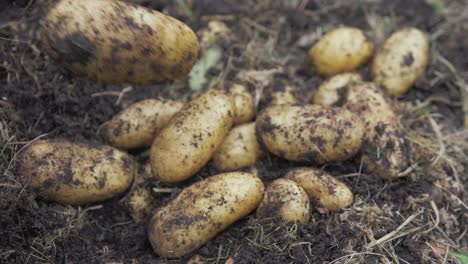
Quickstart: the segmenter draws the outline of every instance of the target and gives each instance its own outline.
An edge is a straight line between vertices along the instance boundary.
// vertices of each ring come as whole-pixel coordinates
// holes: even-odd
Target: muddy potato
[[[414,83],[423,75],[429,60],[429,40],[423,32],[415,28],[408,27],[400,30],[392,34],[383,44],[378,50],[374,59],[371,70],[374,78],[374,82],[383,86],[390,95],[399,96],[405,94]]]
[[[310,168],[298,168],[289,172],[285,177],[295,182],[305,190],[311,200],[312,201],[316,201],[319,205],[332,211],[336,211],[351,205],[353,201],[353,195],[348,186],[334,177],[318,169]]]
[[[340,105],[346,100],[347,88],[350,84],[362,81],[362,76],[358,73],[343,73],[334,76],[326,80],[320,85],[315,93],[314,93],[312,102],[319,105],[330,106]]]
[[[140,148],[150,146],[157,132],[167,124],[174,114],[178,112],[182,108],[184,104],[180,102],[169,100],[165,101],[156,99],[147,99],[133,104],[112,118],[112,120],[107,124],[105,134],[108,141],[113,146],[125,149],[129,149]]]
[[[298,102],[296,95],[298,88],[293,84],[286,82],[284,79],[276,77],[278,78],[274,78],[272,85],[264,91],[264,96],[262,99],[261,104],[267,106],[274,105],[293,104],[297,104]]]
[[[257,209],[256,213],[258,218],[273,217],[278,217],[285,222],[302,223],[304,224],[308,222],[310,218],[309,203],[309,199],[307,194],[302,187],[301,187],[294,181],[287,179],[277,179],[269,184],[266,189],[262,201]]]
[[[221,171],[236,170],[245,167],[253,165],[261,153],[260,146],[257,142],[255,128],[255,121],[250,123],[241,125],[233,128],[226,137],[226,138],[213,157],[213,161],[216,168]]]
[[[154,250],[161,256],[171,258],[180,257],[193,251],[202,246],[230,225],[254,210],[261,201],[264,189],[262,181],[252,174],[240,172],[218,174],[198,182],[186,188],[173,200],[157,211],[150,222],[148,236]]]
[[[229,41],[234,39],[235,37],[232,31],[231,30],[224,22],[216,20],[211,20],[208,24],[206,28],[201,31],[201,46],[204,47],[208,47],[213,44],[222,42],[223,41]]]
[[[229,86],[230,86],[228,90],[233,99],[235,109],[234,114],[234,124],[242,124],[250,121],[254,118],[255,114],[255,107],[253,95],[249,92],[246,86],[236,83],[230,83]]]
[[[136,173],[133,185],[131,189],[128,193],[126,199],[132,218],[136,221],[143,219],[149,215],[155,206],[155,200],[153,197],[150,183],[152,178],[151,167],[149,162],[139,166],[138,172]]]
[[[108,146],[95,146],[55,140],[42,140],[34,143],[23,151],[19,156],[17,164],[18,174],[25,184],[31,187],[40,195],[49,200],[65,204],[80,205],[88,203],[99,202],[121,194],[131,185],[135,172],[135,165],[132,157],[123,152]]]
[[[261,144],[272,153],[288,160],[304,162],[311,162],[317,164],[323,164],[329,162],[343,161],[353,157],[360,148],[364,134],[364,126],[360,118],[356,115],[345,109],[315,105],[305,105],[301,106],[285,105],[280,105],[276,106],[271,106],[263,110],[259,115],[256,121],[257,138]]]
[[[162,13],[139,6],[115,0],[83,0],[79,1],[69,0],[60,0],[50,10],[45,20],[42,32],[42,42],[49,55],[79,77],[95,80],[104,83],[112,83],[151,84],[169,80],[182,79],[186,77],[196,60],[199,52],[199,45],[196,35],[188,26],[177,20]]]
[[[352,71],[364,64],[370,59],[373,51],[373,43],[367,39],[363,31],[357,28],[349,27],[339,27],[325,34],[309,51],[309,57],[314,65],[317,72],[322,75],[328,76],[343,72]]]
[[[361,83],[350,86],[348,90],[347,101],[344,107],[360,116],[364,122],[366,131],[361,151],[361,158],[364,169],[367,171],[388,179],[397,178],[408,166],[410,149],[404,132],[400,127],[398,118],[390,102],[384,92],[373,83]]]
[[[188,178],[194,174],[208,162],[222,143],[233,125],[234,107],[231,97],[222,91],[210,90],[186,104],[157,135],[152,144],[150,157],[153,173],[156,178],[162,182],[171,183],[179,182]]]

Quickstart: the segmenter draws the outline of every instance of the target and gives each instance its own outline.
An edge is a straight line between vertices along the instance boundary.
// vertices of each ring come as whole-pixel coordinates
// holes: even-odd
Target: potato
[[[132,189],[128,193],[127,197],[127,201],[131,214],[132,218],[136,221],[143,219],[149,215],[153,209],[155,205],[154,200],[152,193],[151,187],[150,180],[152,176],[151,171],[151,167],[149,163],[145,163],[140,169],[136,175]]]
[[[255,121],[250,123],[235,127],[231,130],[222,144],[213,157],[214,165],[218,170],[223,171],[236,170],[245,167],[253,165],[261,153],[260,146],[257,142],[255,128]]]
[[[211,20],[208,24],[206,28],[201,31],[201,46],[204,47],[208,47],[212,45],[212,44],[219,43],[223,41],[229,41],[235,39],[234,35],[224,22],[215,20]]]
[[[305,190],[311,200],[312,201],[316,201],[319,205],[332,211],[336,211],[351,205],[353,201],[353,194],[347,185],[330,175],[318,169],[310,168],[298,168],[289,172],[285,177],[295,182]]]
[[[46,199],[64,204],[80,205],[90,203],[103,201],[123,193],[132,183],[135,172],[135,167],[133,158],[127,154],[111,147],[73,143],[61,140],[41,140],[32,144],[20,154],[17,163],[17,173],[24,183],[36,191],[39,195],[43,195]]]
[[[374,78],[374,82],[383,86],[389,95],[399,96],[405,94],[416,81],[423,76],[429,60],[429,41],[425,34],[416,28],[407,27],[397,31],[388,38],[378,50],[372,64],[371,71]]]
[[[360,118],[356,115],[345,109],[312,105],[295,106],[289,105],[278,105],[269,107],[263,110],[257,118],[256,122],[257,138],[261,144],[272,153],[288,160],[304,162],[312,162],[316,164],[322,164],[330,162],[344,161],[354,156],[361,146],[364,133],[364,126]]]
[[[196,61],[200,47],[196,36],[192,30],[180,21],[156,11],[139,6],[115,0],[82,0],[78,1],[70,0],[60,0],[50,10],[45,20],[42,32],[42,41],[46,50],[50,56],[79,77],[98,81],[102,83],[110,83],[151,84],[169,80],[185,78]]]
[[[194,174],[208,162],[224,140],[233,125],[234,113],[234,106],[231,97],[222,91],[210,90],[185,105],[171,120],[167,126],[160,131],[154,140],[151,149],[150,159],[154,176],[160,181],[168,183],[174,183],[182,181],[188,178]]]
[[[148,236],[154,250],[161,256],[171,258],[180,257],[197,249],[206,243],[230,225],[253,211],[261,201],[264,189],[262,181],[252,174],[240,172],[231,172],[217,175],[196,183],[186,188],[173,200],[157,211],[150,222]]]
[[[234,116],[234,125],[241,124],[251,121],[254,118],[256,110],[255,108],[254,99],[252,95],[245,86],[237,83],[229,83],[229,92],[233,98],[234,105],[235,109]]]
[[[108,142],[113,146],[125,149],[130,149],[146,147],[150,146],[157,132],[167,124],[174,114],[178,112],[182,108],[184,104],[180,102],[170,100],[164,101],[156,99],[147,99],[133,104],[112,118],[112,119],[106,127],[105,134]]]
[[[364,120],[366,131],[361,151],[361,157],[363,166],[367,172],[370,172],[385,178],[390,179],[399,177],[399,174],[408,167],[408,163],[410,150],[405,133],[401,130],[398,119],[390,102],[384,93],[373,83],[362,83],[349,86],[348,90],[347,101],[344,107],[357,114]]]
[[[289,222],[306,224],[310,220],[309,199],[307,194],[302,187],[301,187],[295,182],[288,179],[277,179],[269,184],[265,191],[263,199],[256,211],[257,217],[261,218],[270,217],[278,217],[285,222]]]
[[[284,75],[280,74],[274,77],[272,85],[266,88],[263,92],[264,95],[261,101],[261,105],[268,106],[272,105],[293,104],[297,104],[298,102],[296,95],[298,88],[287,80],[287,76],[282,76]]]
[[[343,101],[346,101],[347,86],[353,83],[362,81],[361,75],[358,73],[343,73],[334,76],[328,79],[321,84],[316,91],[313,96],[313,104],[328,106],[339,106],[343,104]]]
[[[339,27],[325,34],[308,52],[309,57],[314,65],[317,72],[322,75],[328,76],[343,72],[352,71],[365,64],[370,58],[373,52],[373,43],[367,39],[363,31],[357,28],[349,27]]]

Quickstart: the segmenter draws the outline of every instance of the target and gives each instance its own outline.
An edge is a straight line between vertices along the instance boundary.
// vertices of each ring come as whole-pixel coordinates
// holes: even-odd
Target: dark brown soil
[[[419,134],[432,143],[412,161],[422,161],[421,155],[428,158],[406,177],[391,182],[372,175],[359,174],[358,160],[324,166],[325,170],[342,179],[352,188],[355,198],[354,206],[335,214],[311,205],[312,220],[306,226],[283,225],[273,220],[259,220],[251,215],[239,221],[195,252],[206,258],[208,263],[223,263],[230,257],[237,263],[343,263],[385,263],[386,259],[398,263],[442,263],[446,253],[448,263],[457,261],[447,252],[468,252],[468,207],[466,164],[467,146],[463,130],[463,117],[460,92],[450,71],[437,59],[439,54],[452,63],[461,77],[468,81],[468,7],[461,1],[445,1],[445,12],[440,12],[427,1],[384,0],[372,1],[339,0],[335,1],[311,0],[298,9],[286,4],[293,1],[191,1],[192,18],[174,1],[127,0],[159,10],[163,10],[185,22],[196,31],[205,27],[211,15],[220,15],[239,38],[235,43],[223,43],[226,81],[232,81],[239,72],[250,70],[265,70],[283,66],[285,78],[300,87],[299,97],[304,104],[310,92],[322,81],[311,69],[306,57],[307,48],[296,44],[303,35],[327,30],[340,25],[356,26],[363,29],[378,43],[393,30],[403,26],[415,26],[433,35],[431,63],[426,74],[406,96],[396,100],[406,129]],[[4,121],[8,129],[8,134],[0,128],[0,211],[0,263],[185,263],[191,256],[178,260],[165,260],[153,252],[147,239],[146,229],[147,221],[133,222],[124,200],[118,198],[104,203],[80,207],[63,206],[41,200],[29,189],[21,184],[14,173],[15,154],[27,142],[37,137],[62,138],[79,142],[104,143],[99,132],[101,126],[125,106],[138,100],[157,97],[184,100],[194,95],[184,82],[150,86],[137,86],[124,94],[117,105],[119,94],[126,86],[102,85],[89,81],[77,79],[46,55],[39,40],[41,22],[52,0],[12,1],[0,0],[0,122]],[[255,165],[260,177],[267,183],[282,176],[292,168],[305,165],[286,161],[266,153]],[[437,156],[439,146],[429,119],[431,113],[445,135],[464,135],[445,139],[446,154],[452,162],[444,160],[434,165],[430,162]],[[159,205],[172,199],[185,186],[218,172],[209,164],[189,180],[176,188],[172,194],[155,195]],[[367,248],[370,244],[395,230],[411,216],[415,219],[398,231],[407,233],[383,245]],[[408,103],[423,102],[436,97],[418,112],[408,111]],[[272,55],[268,53],[268,40],[276,38]],[[145,156],[143,150],[131,153],[138,156]],[[367,67],[360,72],[369,79]],[[437,227],[429,230],[435,224],[436,214],[439,220]],[[226,67],[229,59],[233,67]]]

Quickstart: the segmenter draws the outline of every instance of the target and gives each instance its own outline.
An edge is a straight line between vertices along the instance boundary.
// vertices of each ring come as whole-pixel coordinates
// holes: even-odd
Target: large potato
[[[105,134],[108,141],[111,145],[121,148],[128,149],[138,148],[150,146],[157,132],[167,124],[174,114],[178,112],[182,108],[184,104],[180,102],[170,100],[164,101],[156,99],[147,99],[133,104],[112,118],[106,127],[106,131]]]
[[[354,156],[361,146],[364,134],[364,127],[360,118],[356,115],[345,109],[315,105],[294,106],[292,105],[269,106],[261,112],[256,121],[257,138],[269,151],[276,155],[292,161],[311,162],[318,164],[322,164],[330,162],[344,161]]]
[[[318,169],[308,168],[299,168],[291,171],[285,177],[295,182],[305,190],[311,200],[317,202],[319,205],[332,211],[336,211],[343,208],[347,207],[353,203],[353,194],[347,185],[330,175]]]
[[[182,181],[188,178],[194,174],[210,160],[215,152],[222,143],[233,125],[234,113],[234,106],[231,97],[222,91],[210,90],[185,105],[171,120],[168,125],[159,132],[153,142],[150,155],[152,168],[154,176],[162,182],[173,183]]]
[[[263,199],[256,211],[257,217],[263,218],[268,217],[278,217],[285,222],[296,222],[306,224],[310,218],[310,208],[308,195],[303,188],[293,181],[288,179],[277,179],[269,184],[266,189]]]
[[[399,177],[399,174],[408,167],[409,153],[409,146],[405,134],[400,127],[398,118],[389,100],[383,92],[373,83],[362,83],[353,85],[348,88],[347,101],[344,107],[360,116],[364,120],[366,131],[365,136],[361,151],[362,164],[366,170],[382,177],[390,179]]]
[[[316,91],[313,96],[313,104],[328,106],[338,106],[342,105],[345,100],[346,102],[347,88],[348,86],[354,83],[362,81],[362,76],[358,73],[343,73],[334,76],[326,80],[320,85]]]
[[[264,189],[262,181],[252,174],[240,172],[231,172],[217,175],[196,183],[185,189],[172,201],[157,211],[150,222],[148,236],[153,248],[159,255],[170,258],[183,256],[199,248],[230,225],[254,210],[261,201]]]
[[[254,117],[256,113],[254,98],[245,86],[237,83],[230,83],[228,89],[233,99],[235,109],[234,116],[234,125],[241,124],[251,121]]]
[[[25,184],[30,186],[39,194],[50,200],[65,204],[78,205],[106,200],[122,193],[131,185],[135,172],[135,167],[133,158],[127,154],[111,147],[105,146],[95,146],[56,140],[42,140],[34,143],[20,154],[17,163],[17,170],[18,174]]]
[[[373,43],[367,39],[363,31],[357,28],[349,27],[339,27],[325,34],[309,51],[309,56],[316,70],[319,74],[328,76],[343,72],[352,71],[364,64],[370,59],[373,51]]]
[[[173,18],[153,10],[123,2],[114,0],[60,0],[49,12],[45,20],[42,35],[42,40],[45,48],[49,55],[79,77],[95,80],[104,83],[117,83],[148,84],[177,79],[185,78],[198,57],[199,45],[196,35],[188,26]]]
[[[214,165],[218,170],[223,171],[236,170],[245,167],[253,165],[261,153],[260,146],[257,141],[256,137],[255,122],[249,123],[235,127],[230,131],[226,138],[213,157]]]
[[[429,41],[425,34],[416,28],[407,27],[397,31],[388,38],[378,50],[374,59],[371,70],[374,77],[374,82],[383,86],[389,94],[397,96],[405,94],[414,83],[423,75],[429,60]]]

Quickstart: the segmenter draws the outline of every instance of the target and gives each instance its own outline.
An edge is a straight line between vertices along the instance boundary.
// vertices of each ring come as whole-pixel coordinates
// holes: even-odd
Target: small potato
[[[185,24],[165,14],[139,6],[115,0],[60,0],[50,10],[45,20],[42,32],[42,41],[46,50],[49,55],[79,77],[98,81],[102,83],[110,83],[151,84],[170,80],[186,78],[197,58],[200,47],[195,33]]]
[[[112,119],[107,126],[105,134],[108,141],[113,146],[125,149],[130,149],[146,147],[150,146],[157,132],[167,124],[174,114],[181,110],[184,104],[180,102],[170,100],[164,101],[156,99],[147,99],[133,104],[112,118]]]
[[[313,104],[321,105],[326,106],[341,106],[346,99],[347,89],[348,86],[354,83],[362,81],[362,76],[358,73],[343,73],[334,76],[328,79],[321,84],[316,91],[313,96]]]
[[[24,183],[49,200],[65,204],[79,205],[103,201],[123,193],[132,183],[135,172],[134,158],[123,152],[108,146],[95,146],[56,140],[42,140],[34,143],[20,154],[17,163],[17,173]]]
[[[212,44],[219,43],[223,41],[229,41],[234,39],[235,38],[233,32],[227,26],[224,22],[215,20],[211,20],[208,24],[206,28],[201,31],[201,46],[206,48],[207,47],[211,46]]]
[[[233,98],[234,105],[235,109],[234,116],[234,124],[236,125],[245,123],[250,121],[254,118],[255,114],[255,108],[254,99],[252,95],[245,86],[240,84],[234,83],[229,83],[229,92]]]
[[[345,109],[315,105],[305,105],[301,106],[285,105],[280,105],[276,106],[271,106],[263,110],[259,115],[256,121],[257,138],[261,144],[272,153],[288,160],[304,162],[312,162],[316,164],[322,164],[330,162],[344,161],[354,156],[361,146],[364,134],[364,126],[360,118],[356,115]]]
[[[256,140],[255,122],[249,123],[235,127],[230,131],[223,143],[214,155],[213,157],[214,165],[218,170],[223,171],[236,170],[245,167],[253,165],[261,153],[260,146]]]
[[[365,64],[369,60],[372,55],[373,49],[373,43],[367,39],[363,31],[357,28],[349,27],[339,27],[327,33],[310,49],[308,54],[318,73],[322,75],[328,76],[343,72],[352,71]]]
[[[261,201],[263,194],[264,186],[261,180],[252,174],[240,172],[231,172],[217,175],[196,183],[186,188],[172,201],[157,211],[150,222],[148,236],[154,250],[161,256],[171,258],[180,257],[197,249],[235,222],[253,211]]]
[[[150,183],[148,181],[152,178],[151,171],[151,167],[149,163],[145,163],[140,169],[136,175],[132,188],[127,195],[127,202],[130,209],[132,218],[136,221],[142,220],[150,214],[153,209],[155,205]]]
[[[361,151],[362,164],[367,171],[388,179],[399,177],[400,173],[408,167],[409,154],[410,150],[405,133],[401,130],[398,119],[392,106],[386,95],[373,83],[362,83],[351,85],[348,90],[347,101],[344,107],[360,116],[364,120],[366,131]]]
[[[347,185],[330,175],[318,169],[310,168],[300,168],[290,171],[285,177],[295,182],[305,190],[311,200],[312,201],[316,201],[319,205],[332,211],[336,211],[349,206],[353,201],[353,194]]]
[[[309,199],[307,194],[302,187],[301,187],[294,181],[287,179],[278,179],[270,183],[267,187],[262,201],[257,209],[257,217],[261,218],[270,217],[278,217],[285,222],[296,222],[305,224],[310,220]]]
[[[234,114],[234,106],[231,97],[222,91],[210,90],[185,105],[158,134],[153,142],[150,156],[153,173],[158,180],[168,183],[175,183],[187,179],[194,174],[208,162],[222,143],[229,132],[233,124]]]
[[[275,77],[271,86],[266,88],[263,93],[264,95],[261,101],[261,105],[268,106],[275,105],[292,104],[296,104],[299,102],[296,95],[298,89],[295,85],[290,83],[281,75]]]
[[[383,86],[390,95],[399,96],[405,94],[418,79],[423,76],[429,60],[429,40],[423,32],[415,28],[408,27],[397,31],[388,38],[378,50],[374,59],[371,70],[374,77],[374,82]]]

